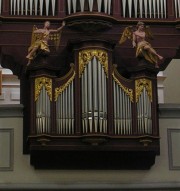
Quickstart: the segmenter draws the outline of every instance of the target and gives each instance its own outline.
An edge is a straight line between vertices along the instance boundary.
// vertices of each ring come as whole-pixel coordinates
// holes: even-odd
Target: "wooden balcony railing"
[[[23,17],[32,16],[36,17],[40,16],[47,17],[63,18],[67,16],[82,13],[87,13],[91,14],[92,13],[110,15],[118,19],[126,19],[124,18],[133,19],[141,18],[146,19],[166,19],[173,18],[175,19],[180,18],[180,4],[179,0],[60,0],[62,1],[54,0],[0,0],[0,16],[16,16]]]

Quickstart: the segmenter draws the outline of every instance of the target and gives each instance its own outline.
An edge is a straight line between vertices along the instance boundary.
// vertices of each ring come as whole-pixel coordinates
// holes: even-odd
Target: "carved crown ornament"
[[[37,101],[39,96],[41,92],[42,87],[45,86],[45,88],[49,97],[50,101],[52,101],[52,79],[45,77],[38,77],[40,78],[36,78],[35,81],[35,101]]]
[[[144,88],[146,89],[148,95],[151,102],[152,102],[152,81],[148,79],[144,78],[140,79],[139,79],[135,81],[136,98],[136,102],[138,102],[140,96]]]
[[[79,52],[79,78],[81,78],[82,73],[83,73],[86,66],[93,58],[94,57],[96,57],[98,60],[102,65],[105,72],[107,79],[108,77],[108,55],[106,51],[98,49],[85,49],[87,50],[83,50]]]

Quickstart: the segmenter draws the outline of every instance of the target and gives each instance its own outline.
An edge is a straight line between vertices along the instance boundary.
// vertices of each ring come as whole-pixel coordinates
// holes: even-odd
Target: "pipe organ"
[[[126,18],[135,18],[156,19],[168,19],[168,14],[167,10],[168,8],[168,4],[167,0],[120,0],[120,12],[121,17]],[[57,12],[61,9],[59,2],[56,0],[9,0],[9,11],[8,9],[10,15],[29,16],[50,16],[57,17]],[[67,16],[75,13],[96,12],[111,15],[113,15],[113,8],[114,4],[113,0],[62,0],[65,4],[64,10],[67,10]],[[172,0],[172,8],[174,11],[174,18],[180,18],[180,0]],[[0,15],[2,14],[3,4],[6,0],[0,0]]]
[[[124,18],[159,18],[167,18],[167,0],[123,0],[121,1],[122,5],[122,10],[121,12]],[[176,4],[176,0],[175,0],[175,4]]]
[[[51,123],[51,115],[50,108],[52,99],[51,94],[52,80],[44,77],[40,78],[36,78],[35,83],[35,92],[36,112],[36,130],[37,134],[47,134],[51,133],[50,125]]]
[[[179,32],[180,0],[0,0],[0,18],[1,22],[0,39],[2,66],[11,69],[19,78],[21,82],[21,102],[24,106],[23,128],[24,148],[23,152],[30,155],[30,162],[35,168],[52,169],[148,169],[154,164],[156,155],[160,154],[158,112],[157,85],[157,73],[165,69],[172,58],[177,58],[179,54]],[[143,56],[136,58],[130,44],[118,46],[119,36],[126,25],[134,25],[138,20],[152,25],[153,32],[157,38],[153,46],[164,58],[159,65],[159,69],[147,61]],[[62,32],[62,41],[56,51],[53,42],[49,42],[50,55],[39,51],[28,66],[26,56],[29,45],[28,40],[33,25],[48,20],[55,25],[65,20],[66,24]],[[37,46],[42,43],[38,41]],[[161,19],[161,27],[159,25]]]
[[[59,135],[70,135],[75,133],[74,126],[74,84],[75,72],[73,72],[73,76],[67,81],[63,83],[60,87],[56,87],[55,92],[56,111],[56,133]],[[62,79],[57,80],[59,81],[63,81],[63,77]]]
[[[2,0],[0,0],[0,14],[1,16],[2,8]]]
[[[142,78],[134,80],[122,77],[118,72],[115,66],[112,66],[109,70],[109,58],[107,50],[97,49],[86,49],[84,50],[80,50],[78,54],[78,71],[72,63],[71,65],[71,69],[64,77],[52,79],[45,77],[39,77],[35,79],[35,90],[36,130],[37,134],[49,134],[54,133],[57,135],[63,135],[67,136],[72,135],[76,135],[77,131],[75,121],[78,121],[77,116],[81,116],[80,131],[81,135],[89,135],[93,134],[100,135],[107,135],[112,129],[113,135],[120,136],[151,135],[153,136],[152,117],[152,103],[153,99],[152,92],[152,81],[146,78]],[[108,116],[108,106],[112,104],[113,119],[112,126],[109,126],[110,122]],[[77,102],[77,97],[80,97],[80,111],[79,115],[75,111],[75,99]],[[110,78],[111,79],[112,89],[112,100],[108,100],[109,83]],[[80,85],[80,96],[76,92],[77,86],[76,79]],[[54,107],[55,120],[53,123],[52,109]],[[54,122],[55,127],[53,130],[51,126]]]
[[[32,15],[39,16],[55,16],[57,9],[57,1],[55,0],[10,0],[10,14],[13,15],[26,15],[34,16]]]
[[[110,15],[112,12],[112,0],[67,0],[68,14],[70,14],[80,12],[95,12],[104,13]]]
[[[175,14],[176,18],[180,18],[180,1],[178,0],[174,0],[174,2]]]
[[[52,155],[48,155],[48,152],[55,154],[53,160],[57,160],[53,165],[71,167],[81,166],[83,168],[91,168],[91,162],[87,161],[93,157],[95,168],[105,168],[109,163],[113,164],[115,168],[122,166],[121,159],[125,165],[127,159],[130,155],[134,156],[137,150],[138,156],[138,160],[144,164],[144,156],[150,155],[153,158],[142,168],[149,168],[152,164],[156,155],[159,154],[159,137],[156,104],[157,106],[157,99],[154,86],[156,86],[156,74],[154,66],[150,64],[150,68],[138,66],[130,71],[128,77],[120,75],[120,69],[113,62],[113,44],[108,41],[90,39],[86,42],[82,41],[73,41],[68,44],[68,54],[73,64],[67,64],[70,69],[66,73],[48,63],[47,56],[39,54],[27,70],[29,72],[32,90],[31,111],[30,131],[28,137],[31,155],[31,163],[36,167],[40,167],[43,163],[46,168]],[[131,168],[137,168],[136,163],[132,162],[125,167],[134,166]],[[114,154],[113,160],[106,161],[107,156],[111,156]],[[42,62],[42,68],[41,63],[35,62]],[[47,68],[44,68],[45,64]]]
[[[119,78],[121,78],[121,80],[118,80],[118,79],[113,72],[113,95],[114,117],[114,131],[115,135],[131,135],[133,134],[132,123],[132,112],[133,94],[133,89],[125,87],[122,83],[122,78],[119,74]],[[130,81],[129,83],[131,83]],[[117,74],[117,71],[116,72]]]
[[[80,53],[80,58],[82,55],[86,62],[86,57],[90,59],[87,59],[87,63],[84,63],[85,66],[82,66],[84,70],[83,74],[81,74],[81,86],[82,92],[81,90],[82,96],[82,128],[83,133],[107,133],[107,76],[103,65],[104,63],[98,54],[104,54],[99,51],[95,50],[96,51],[85,52],[87,51],[83,52]],[[105,52],[104,51],[105,57],[107,60],[107,56]]]
[[[152,130],[152,105],[151,107],[152,99],[152,82],[149,80],[145,79],[135,80],[136,86],[136,94],[137,112],[137,116],[138,130],[138,134],[147,134],[151,135],[153,133]]]

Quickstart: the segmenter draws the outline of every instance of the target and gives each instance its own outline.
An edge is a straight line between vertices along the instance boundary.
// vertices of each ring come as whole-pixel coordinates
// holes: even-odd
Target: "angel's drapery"
[[[152,47],[151,44],[146,41],[143,41],[139,43],[138,44],[136,48],[136,57],[143,57],[148,61],[151,63],[155,63],[155,65],[158,61],[158,60],[157,56],[154,55],[147,50],[144,49],[145,46],[148,46],[155,51]]]

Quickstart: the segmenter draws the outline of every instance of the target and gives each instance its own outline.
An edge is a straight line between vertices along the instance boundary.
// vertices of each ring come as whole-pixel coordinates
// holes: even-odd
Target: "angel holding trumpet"
[[[32,34],[31,45],[28,49],[28,55],[25,57],[29,60],[28,61],[27,67],[31,62],[35,57],[36,57],[39,50],[40,50],[46,54],[47,54],[50,52],[48,44],[49,39],[54,41],[56,46],[58,46],[60,42],[61,34],[61,32],[64,26],[65,26],[65,22],[63,20],[61,27],[60,27],[57,29],[49,29],[50,27],[50,22],[48,21],[47,20],[44,24],[44,28],[40,29],[38,29],[35,25],[33,28]]]
[[[152,39],[153,39],[153,37],[149,27],[144,25],[144,23],[139,21],[137,24],[137,28],[134,32],[133,29],[133,27],[131,26],[125,28],[121,37],[119,43],[120,44],[124,43],[127,39],[129,39],[133,42],[132,43],[133,48],[136,48],[136,57],[143,57],[148,61],[151,63],[155,64],[155,68],[159,68],[158,62],[164,58],[156,52],[152,47],[150,43],[146,41],[147,38]]]

